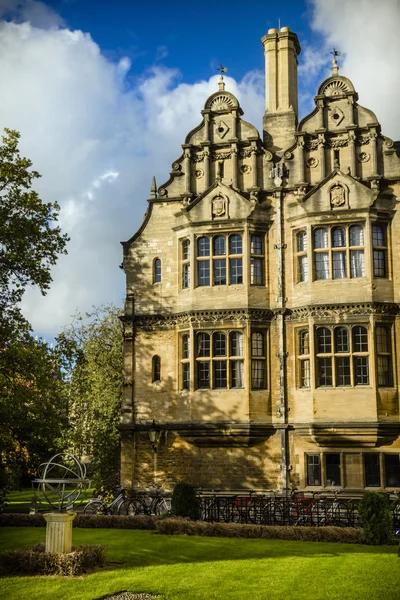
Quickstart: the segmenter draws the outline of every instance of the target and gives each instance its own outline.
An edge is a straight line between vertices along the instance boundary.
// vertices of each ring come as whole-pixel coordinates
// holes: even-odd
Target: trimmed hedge
[[[111,515],[91,515],[77,514],[73,522],[73,528],[107,528],[126,529],[149,530],[155,530],[156,526],[157,518],[152,516],[144,515],[123,516]],[[0,527],[18,526],[21,527],[46,527],[45,517],[41,514],[32,515],[16,513],[10,513],[8,514],[0,514]]]
[[[0,553],[0,575],[53,575],[76,576],[86,572],[90,569],[104,565],[105,561],[105,545],[86,545],[77,547],[70,553],[49,553],[45,552],[44,544],[37,544],[29,548],[14,550],[10,550]]]
[[[330,542],[365,544],[365,538],[362,530],[354,528],[345,528],[329,526],[321,527],[289,526],[273,526],[242,524],[222,523],[212,523],[197,521],[192,521],[180,518],[170,518],[157,522],[157,530],[159,534],[174,535],[187,535],[228,537],[233,538],[251,538]]]

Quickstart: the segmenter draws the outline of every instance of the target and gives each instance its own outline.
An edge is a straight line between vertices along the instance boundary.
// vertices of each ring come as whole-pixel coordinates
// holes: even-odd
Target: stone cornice
[[[190,325],[191,324],[229,322],[233,323],[242,322],[249,322],[260,323],[270,321],[274,315],[273,311],[266,309],[227,309],[225,310],[212,310],[192,311],[179,313],[168,315],[138,315],[134,317],[135,326],[145,328],[169,327]]]
[[[392,303],[354,303],[350,304],[332,304],[309,306],[301,307],[287,310],[285,317],[288,321],[304,321],[310,318],[319,319],[335,319],[344,316],[368,316],[373,315],[398,316],[400,313],[400,305]]]

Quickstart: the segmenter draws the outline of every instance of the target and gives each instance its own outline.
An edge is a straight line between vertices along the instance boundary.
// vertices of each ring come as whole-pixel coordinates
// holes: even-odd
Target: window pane
[[[300,372],[301,370],[300,376],[301,378],[300,387],[305,388],[309,388],[310,386],[310,363],[309,359],[304,360],[300,361]]]
[[[328,253],[315,253],[315,276],[317,280],[323,280],[329,278],[329,257]]]
[[[373,246],[384,246],[386,245],[385,240],[385,234],[384,229],[380,226],[374,225],[372,228],[372,242]]]
[[[354,360],[355,382],[355,385],[365,385],[369,384],[369,374],[368,357],[355,357]]]
[[[345,357],[341,358],[336,358],[336,386],[348,386],[351,384],[350,369],[350,357]]]
[[[363,227],[359,225],[355,225],[350,227],[350,246],[363,246],[364,244],[364,234]]]
[[[190,251],[190,241],[188,240],[184,240],[182,243],[182,259],[184,260],[189,259],[190,255],[189,253]]]
[[[188,359],[190,351],[189,338],[190,340],[189,335],[184,335],[182,338],[182,358],[184,359]]]
[[[224,259],[218,259],[213,261],[214,273],[214,285],[224,285],[227,283],[226,278],[226,260]]]
[[[303,331],[301,332],[300,333],[300,346],[299,351],[300,355],[305,355],[309,354],[309,332],[307,331]]]
[[[385,487],[400,487],[400,463],[398,454],[384,454],[385,468]]]
[[[389,331],[384,327],[378,326],[376,329],[377,351],[379,353],[390,353],[390,342]]]
[[[318,345],[317,353],[331,353],[332,349],[331,336],[331,331],[326,328],[317,328],[317,347]]]
[[[206,237],[202,237],[198,239],[198,256],[202,257],[203,256],[209,256],[210,254],[210,242],[209,238]]]
[[[303,255],[298,258],[299,270],[299,282],[308,281],[308,259],[307,255]]]
[[[368,454],[364,454],[365,479],[365,483],[366,487],[380,487],[380,475],[379,454]]]
[[[182,389],[186,389],[184,390],[190,389],[190,363],[183,363],[182,366]]]
[[[383,387],[388,387],[392,386],[391,365],[391,358],[388,356],[378,356],[377,359],[378,381],[378,386]]]
[[[214,356],[226,356],[226,335],[227,334],[218,332],[213,334],[214,348]]]
[[[259,236],[251,236],[251,254],[255,254],[262,255],[263,253],[263,247],[262,238]]]
[[[386,252],[383,250],[374,250],[373,253],[374,275],[374,277],[386,277]]]
[[[239,259],[230,259],[230,284],[240,284],[243,282],[242,271],[242,260],[241,258]]]
[[[152,377],[153,382],[159,382],[160,380],[161,366],[161,360],[159,356],[154,356],[152,360],[153,362],[153,366],[152,364],[153,370],[153,379]]]
[[[254,285],[263,285],[263,259],[259,258],[251,258],[251,284]]]
[[[364,250],[359,250],[350,252],[351,272],[351,277],[365,277]]]
[[[198,383],[198,387],[202,389],[210,388],[210,363],[206,362],[198,361],[197,363]]]
[[[206,333],[199,333],[197,336],[197,356],[200,357],[209,357],[210,355],[210,335]]]
[[[321,248],[327,248],[328,246],[328,230],[326,229],[318,228],[320,229],[315,229],[314,234],[314,247],[318,249]]]
[[[339,228],[334,228],[332,231],[332,246],[335,247],[342,247],[346,246],[346,239],[345,230],[342,228],[337,227]]]
[[[239,235],[233,235],[229,237],[230,250],[230,254],[242,254],[242,237]]]
[[[318,358],[317,362],[318,366],[318,382],[319,386],[332,386],[332,358]]]
[[[335,328],[334,332],[335,338],[335,352],[339,353],[342,352],[348,353],[350,351],[349,344],[349,336],[347,328],[339,327],[341,328]]]
[[[185,288],[189,288],[190,284],[190,265],[189,263],[185,263],[182,267],[182,287]]]
[[[307,455],[307,485],[313,486],[317,486],[321,485],[321,474],[320,455]]]
[[[252,360],[252,389],[261,389],[265,387],[265,360]]]
[[[325,454],[326,479],[326,484],[329,486],[340,486],[341,484],[340,458],[340,454]]]
[[[226,251],[225,244],[225,237],[219,236],[217,236],[213,238],[214,250],[214,255],[225,255]]]
[[[353,336],[353,352],[368,352],[368,332],[366,328],[361,326],[357,326],[353,328],[352,332]]]
[[[158,283],[161,282],[161,260],[159,259],[155,259],[154,264],[154,273],[153,277],[154,283]]]
[[[232,356],[244,356],[244,337],[242,332],[231,332],[230,336],[231,344],[231,349],[230,351]]]
[[[252,334],[252,356],[265,356],[264,352],[264,334],[259,332],[255,332],[253,333]]]
[[[214,388],[227,388],[227,365],[226,361],[214,361]]]
[[[307,251],[307,232],[305,231],[301,231],[297,233],[297,251],[300,252]]]
[[[333,252],[333,279],[347,278],[346,252]]]
[[[201,286],[209,286],[210,284],[210,264],[208,260],[201,260],[203,261],[198,261],[198,285]]]
[[[234,360],[230,361],[231,367],[231,388],[244,388],[244,362],[239,360]]]

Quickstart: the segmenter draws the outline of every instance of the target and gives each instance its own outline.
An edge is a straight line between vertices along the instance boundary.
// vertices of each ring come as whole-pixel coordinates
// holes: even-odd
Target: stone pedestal
[[[46,522],[46,538],[45,551],[53,553],[56,552],[68,553],[72,551],[72,523],[76,515],[75,513],[46,513],[44,515]]]

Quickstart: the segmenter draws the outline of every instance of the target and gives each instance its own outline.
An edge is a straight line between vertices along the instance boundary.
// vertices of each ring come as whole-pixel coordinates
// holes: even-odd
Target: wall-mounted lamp
[[[148,436],[152,446],[154,452],[156,453],[157,451],[157,446],[160,436],[160,431],[156,424],[154,418],[153,420],[149,430],[148,431]]]

